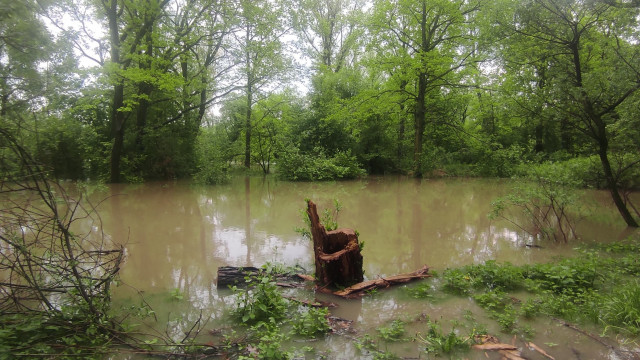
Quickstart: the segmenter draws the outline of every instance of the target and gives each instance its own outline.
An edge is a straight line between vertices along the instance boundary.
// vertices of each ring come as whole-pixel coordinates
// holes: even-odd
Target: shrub
[[[354,156],[347,152],[338,152],[335,156],[328,158],[321,152],[317,155],[302,154],[299,150],[294,148],[284,153],[278,161],[277,172],[280,178],[293,181],[317,181],[347,179],[354,179],[365,175],[365,171],[360,166]]]
[[[256,324],[262,322],[270,323],[274,321],[282,320],[285,316],[287,311],[288,303],[280,293],[277,288],[276,283],[270,275],[266,274],[255,279],[247,278],[247,289],[240,289],[233,287],[232,289],[238,296],[236,307],[233,311],[233,315],[244,323],[249,324]]]
[[[225,139],[218,135],[216,131],[212,129],[205,129],[197,136],[195,149],[196,157],[196,171],[194,175],[195,181],[202,184],[218,184],[226,182],[229,178],[227,165],[223,149],[225,143]]]
[[[309,308],[296,318],[293,324],[294,331],[299,335],[306,337],[312,338],[318,335],[326,334],[331,329],[327,320],[329,313],[328,308]]]

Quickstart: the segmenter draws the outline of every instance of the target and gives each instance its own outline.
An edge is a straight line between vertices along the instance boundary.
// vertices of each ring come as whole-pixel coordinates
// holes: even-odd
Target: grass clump
[[[439,322],[428,320],[427,323],[427,332],[423,335],[418,335],[418,339],[425,345],[425,352],[436,355],[451,354],[464,352],[469,350],[471,345],[474,344],[473,335],[475,334],[463,335],[459,334],[454,327],[448,332],[444,332]]]
[[[304,309],[300,315],[298,315],[294,321],[293,326],[294,332],[299,335],[304,337],[311,338],[328,333],[331,330],[327,320],[329,313],[328,309],[324,308],[311,308],[307,309]]]
[[[393,320],[388,327],[382,327],[377,329],[380,336],[383,340],[393,342],[402,340],[406,332],[405,323],[401,320]]]
[[[562,318],[566,320],[599,325],[606,331],[613,331],[633,335],[640,335],[640,284],[635,278],[640,272],[640,263],[638,259],[640,252],[639,240],[596,246],[590,249],[583,249],[578,257],[558,260],[549,263],[517,266],[507,263],[499,264],[494,261],[452,269],[445,270],[442,275],[442,290],[455,295],[470,296],[500,325],[502,331],[509,333],[523,333],[530,336],[531,330],[524,324],[525,320],[545,315]],[[525,297],[523,301],[517,297]]]

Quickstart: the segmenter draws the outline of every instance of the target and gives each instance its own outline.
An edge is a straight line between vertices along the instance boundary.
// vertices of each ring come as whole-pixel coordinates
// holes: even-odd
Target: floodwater
[[[320,211],[334,208],[334,198],[343,206],[337,218],[340,227],[356,228],[365,244],[363,249],[365,277],[371,278],[414,271],[426,264],[436,270],[493,260],[518,264],[549,261],[556,255],[570,256],[577,241],[570,244],[536,243],[543,247],[531,249],[532,238],[516,226],[504,220],[489,220],[492,201],[510,191],[514,183],[508,180],[462,179],[422,180],[395,176],[384,176],[344,182],[306,183],[283,182],[270,177],[235,178],[228,186],[197,186],[184,182],[162,182],[139,185],[110,185],[107,191],[96,193],[94,197],[107,197],[98,208],[106,235],[126,246],[126,259],[121,271],[122,284],[114,290],[118,301],[136,301],[139,291],[155,311],[159,321],[149,326],[162,327],[159,331],[180,336],[202,315],[209,328],[229,326],[228,314],[234,299],[229,289],[216,289],[216,271],[219,266],[260,266],[268,262],[302,266],[309,271],[313,270],[311,241],[302,237],[294,228],[304,226],[301,214],[307,197],[317,203]],[[417,318],[424,314],[450,327],[449,320],[471,315],[487,325],[496,322],[485,318],[471,299],[455,297],[435,301],[411,299],[402,288],[384,290],[361,300],[341,300],[323,295],[318,297],[339,304],[331,312],[337,316],[352,320],[358,336],[368,332],[375,337],[377,328],[397,318],[407,322],[410,334],[426,330],[425,322]],[[576,331],[549,320],[530,324],[537,332],[532,341],[543,347],[557,359],[616,359],[614,353]],[[587,211],[578,223],[579,241],[614,241],[626,237],[625,228],[604,192],[586,190],[582,196],[593,210]],[[310,346],[318,349],[316,354],[338,359],[372,358],[355,348],[354,342],[343,336],[331,335],[322,340],[292,346]],[[419,340],[385,345],[400,356],[426,358]],[[476,351],[463,355],[470,359],[499,358],[499,355]],[[494,333],[504,342],[511,342],[511,335],[500,334],[496,327]],[[203,331],[203,341],[220,341]],[[297,296],[314,298],[311,289]],[[530,358],[536,359],[538,354],[530,352]],[[588,220],[596,215],[599,221]]]

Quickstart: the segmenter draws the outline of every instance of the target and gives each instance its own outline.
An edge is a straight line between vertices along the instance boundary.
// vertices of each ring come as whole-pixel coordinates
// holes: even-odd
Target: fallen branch
[[[527,346],[543,355],[544,356],[551,360],[555,360],[555,358],[550,355],[544,350],[535,344],[531,342],[529,342],[528,341]]]
[[[284,296],[284,298],[297,303],[311,307],[320,308],[332,308],[337,306],[335,303],[320,301],[317,300],[312,302],[312,301],[305,300],[294,298],[295,297]]]
[[[474,337],[478,344],[472,346],[472,348],[480,350],[491,351],[496,351],[501,354],[504,359],[515,360],[525,360],[518,349],[515,345],[509,344],[500,343],[496,337],[489,335],[482,335]]]
[[[432,277],[428,273],[429,269],[427,265],[425,265],[420,269],[411,273],[409,273],[396,275],[384,278],[380,278],[359,283],[346,288],[342,290],[333,292],[334,295],[346,298],[352,298],[362,296],[368,291],[375,289],[384,288],[394,285],[405,283],[417,279]]]

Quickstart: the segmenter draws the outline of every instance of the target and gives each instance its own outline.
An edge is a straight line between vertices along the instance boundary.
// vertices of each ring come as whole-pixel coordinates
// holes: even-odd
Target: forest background
[[[640,183],[640,85],[639,2],[635,0],[370,0],[143,0],[1,0],[0,5],[0,126],[58,179],[135,182],[159,179],[191,178],[210,184],[227,181],[231,169],[244,166],[292,180],[349,179],[367,174],[400,173],[416,176],[546,176],[567,185],[608,189],[625,223],[637,227],[638,212],[627,196]]]

